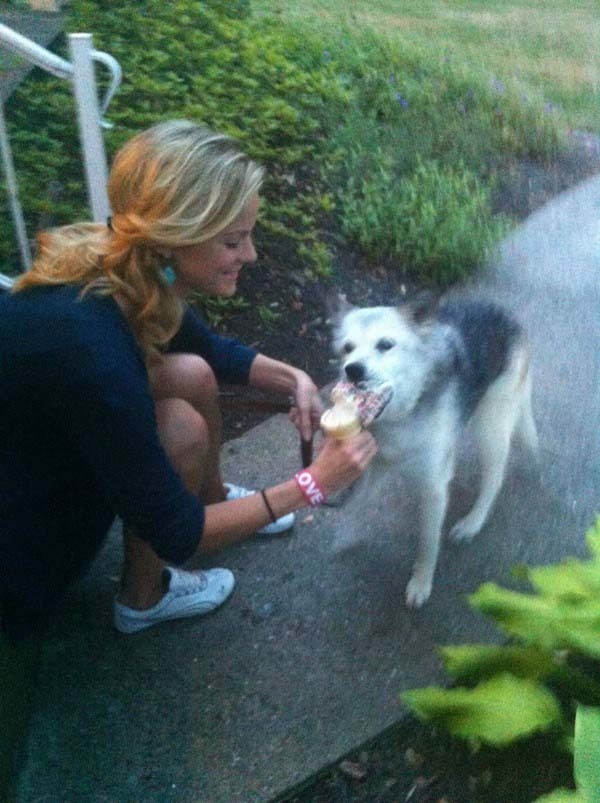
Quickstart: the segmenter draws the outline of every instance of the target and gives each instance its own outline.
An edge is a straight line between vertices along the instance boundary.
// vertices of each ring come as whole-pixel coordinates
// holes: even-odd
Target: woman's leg
[[[166,356],[158,367],[152,370],[150,376],[154,398],[158,401],[166,399],[183,399],[204,419],[208,434],[208,452],[202,456],[202,475],[199,489],[195,491],[200,494],[207,504],[225,500],[225,492],[220,466],[220,453],[222,442],[222,418],[218,400],[219,388],[212,369],[201,357],[187,354],[175,354]],[[170,443],[165,443],[159,420],[159,434],[168,454]]]
[[[166,356],[158,367],[152,371],[151,382],[156,404],[157,427],[160,440],[170,461],[190,492],[201,495],[206,502],[222,501],[225,496],[219,464],[222,426],[217,398],[218,387],[211,369],[201,358],[192,355],[179,354]],[[164,596],[164,563],[149,545],[126,528],[124,534],[124,561],[119,601],[132,608],[142,609],[154,606]]]

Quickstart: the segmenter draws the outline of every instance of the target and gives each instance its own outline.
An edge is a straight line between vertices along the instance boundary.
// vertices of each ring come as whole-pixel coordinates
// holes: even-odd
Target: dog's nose
[[[356,362],[346,364],[345,368],[345,372],[348,378],[352,382],[357,383],[364,380],[366,375],[365,369],[362,363]]]

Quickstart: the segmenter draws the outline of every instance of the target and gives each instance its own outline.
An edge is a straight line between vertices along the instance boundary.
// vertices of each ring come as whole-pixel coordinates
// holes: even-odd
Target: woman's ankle
[[[130,608],[137,610],[145,610],[153,607],[159,603],[168,590],[168,572],[163,572],[162,576],[156,581],[149,584],[134,583],[127,580],[122,580],[120,589],[117,596],[120,603]]]

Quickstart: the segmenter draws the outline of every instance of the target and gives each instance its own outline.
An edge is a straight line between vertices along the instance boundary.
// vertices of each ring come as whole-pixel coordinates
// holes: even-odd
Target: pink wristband
[[[296,474],[294,478],[299,488],[311,506],[317,506],[326,502],[326,496],[320,487],[309,469],[304,469]]]

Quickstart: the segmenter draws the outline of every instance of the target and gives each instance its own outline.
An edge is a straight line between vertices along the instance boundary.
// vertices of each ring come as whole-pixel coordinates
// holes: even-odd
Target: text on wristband
[[[297,473],[295,477],[296,481],[304,495],[311,505],[316,506],[324,503],[326,499],[325,495],[309,471],[303,471]]]

